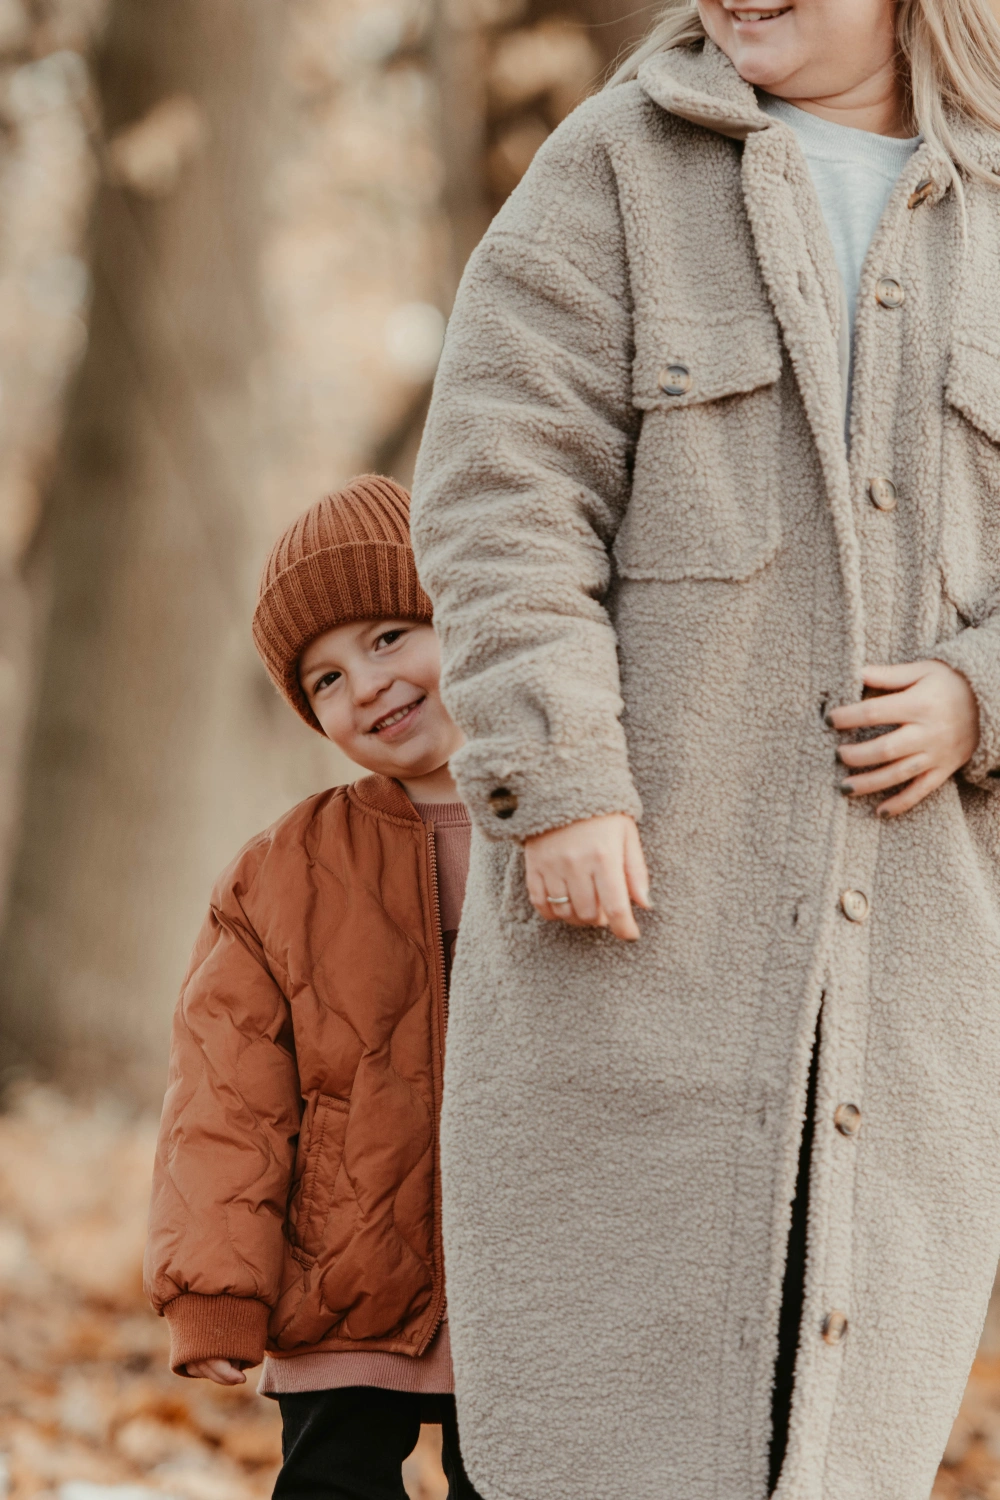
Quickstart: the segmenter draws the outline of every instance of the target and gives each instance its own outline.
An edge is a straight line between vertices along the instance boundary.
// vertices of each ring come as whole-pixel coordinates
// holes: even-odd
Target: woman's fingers
[[[875,770],[853,776],[841,782],[841,790],[853,796],[865,796],[900,785],[932,769],[927,754],[920,753],[896,760]]]
[[[651,905],[649,894],[649,875],[638,829],[633,822],[626,831],[624,858],[625,877],[631,900],[645,909],[650,909]]]
[[[837,754],[843,764],[853,769],[882,765],[919,752],[925,748],[925,736],[918,726],[905,725],[872,739],[838,746]]]
[[[570,897],[570,905],[567,911],[567,920],[574,918],[584,925],[599,925],[600,911],[600,902],[595,884],[595,870],[584,865],[567,870],[567,892]]]
[[[927,662],[911,662],[891,665],[871,665],[865,668],[862,679],[865,686],[881,690],[899,690],[915,684],[926,674]]]
[[[833,728],[842,732],[905,722],[908,716],[908,704],[905,690],[897,693],[888,693],[831,709],[826,715],[827,723]]]
[[[540,869],[526,858],[525,880],[530,902],[538,914],[545,920],[555,920],[559,909],[551,907],[548,901],[548,894]]]
[[[640,935],[633,911],[626,874],[623,849],[621,862],[609,862],[598,867],[595,876],[596,893],[601,911],[607,925],[615,936],[628,941],[635,941]]]
[[[937,767],[915,778],[899,793],[883,801],[876,809],[877,815],[881,818],[895,817],[910,810],[939,787],[948,779],[947,774]]]

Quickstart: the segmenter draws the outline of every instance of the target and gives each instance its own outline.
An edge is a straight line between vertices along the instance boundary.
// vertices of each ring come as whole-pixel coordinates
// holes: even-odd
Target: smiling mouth
[[[412,714],[425,700],[423,696],[407,705],[384,716],[375,722],[367,732],[371,734],[378,734],[384,731],[395,727]]]
[[[756,23],[774,20],[787,13],[793,7],[785,6],[769,9],[734,9],[729,12],[737,23]]]

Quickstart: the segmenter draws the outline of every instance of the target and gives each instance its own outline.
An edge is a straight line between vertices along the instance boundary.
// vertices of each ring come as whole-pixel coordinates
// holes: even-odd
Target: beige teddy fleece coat
[[[446,698],[469,738],[455,769],[478,826],[452,995],[443,1133],[447,1278],[463,1449],[471,1479],[487,1500],[760,1500],[766,1493],[771,1394],[784,1258],[813,1036],[821,1031],[805,1304],[782,1500],[925,1500],[972,1360],[1000,1248],[1000,190],[967,181],[968,237],[946,163],[924,145],[901,176],[866,259],[856,329],[850,456],[844,442],[843,300],[831,245],[794,134],[759,111],[754,94],[712,45],[654,56],[634,81],[590,99],[549,140],[469,265],[451,323],[415,484],[414,543],[444,641]],[[826,707],[860,697],[862,665],[930,656],[964,672],[978,696],[982,740],[965,772],[900,820],[877,821],[872,800],[845,801]],[[656,904],[637,944],[537,920],[525,896],[520,838],[574,819],[619,810],[639,814]],[[1000,140],[961,126],[981,161],[1000,168]]]

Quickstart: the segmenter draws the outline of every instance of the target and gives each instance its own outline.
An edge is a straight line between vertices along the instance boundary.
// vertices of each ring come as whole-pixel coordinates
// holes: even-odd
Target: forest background
[[[0,0],[0,1500],[264,1500],[279,1459],[276,1410],[249,1387],[233,1392],[168,1375],[164,1326],[142,1304],[140,1267],[155,1119],[164,1084],[169,1014],[213,878],[244,840],[306,794],[353,775],[353,767],[285,710],[252,650],[249,627],[259,567],[276,532],[322,493],[372,468],[409,483],[450,304],[466,257],[544,139],[650,23],[656,7],[618,0],[101,0]],[[994,1311],[936,1491],[937,1500],[1000,1500],[1000,1312]],[[403,1475],[412,1500],[444,1500],[435,1429],[427,1428]]]

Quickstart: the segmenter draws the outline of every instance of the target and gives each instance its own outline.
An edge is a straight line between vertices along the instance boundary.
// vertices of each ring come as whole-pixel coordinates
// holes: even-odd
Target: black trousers
[[[421,1423],[441,1423],[443,1434],[442,1464],[449,1484],[448,1500],[480,1500],[464,1472],[460,1453],[453,1395],[422,1395],[362,1386],[278,1396],[283,1422],[282,1444],[283,1462],[273,1493],[275,1500],[407,1500],[400,1473],[402,1464],[416,1446]]]

